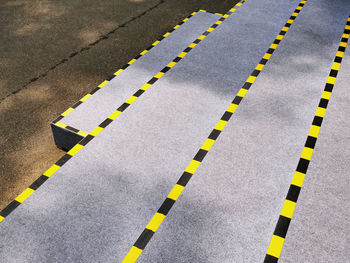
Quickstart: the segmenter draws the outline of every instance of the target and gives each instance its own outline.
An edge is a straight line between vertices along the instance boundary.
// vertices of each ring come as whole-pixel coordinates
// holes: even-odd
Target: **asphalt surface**
[[[208,1],[163,0],[155,1],[132,0],[128,1],[105,1],[101,4],[95,1],[74,2],[70,1],[53,2],[49,1],[13,1],[7,0],[0,3],[0,32],[2,36],[0,40],[0,161],[0,209],[4,207],[19,194],[64,153],[54,146],[49,123],[57,116],[103,81],[107,77],[134,57],[196,9],[203,9],[213,12],[224,13],[238,1]]]

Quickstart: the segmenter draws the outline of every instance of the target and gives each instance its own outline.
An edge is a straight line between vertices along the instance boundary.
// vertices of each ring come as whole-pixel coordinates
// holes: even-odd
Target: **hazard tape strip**
[[[0,223],[7,216],[25,200],[36,190],[50,177],[66,163],[70,159],[76,154],[87,144],[111,123],[148,89],[157,81],[169,70],[185,57],[189,52],[213,31],[228,17],[235,11],[237,7],[241,6],[246,0],[243,0],[234,7],[235,8],[230,9],[228,13],[224,15],[185,49],[171,62],[166,66],[150,80],[137,91],[106,119],[91,132],[88,134],[59,160],[45,172],[28,188],[0,212]],[[66,111],[68,112],[65,116],[70,113],[73,109]]]
[[[295,172],[277,223],[264,260],[265,263],[274,263],[278,262],[292,217],[295,209],[296,205],[307,171],[316,143],[322,122],[326,112],[327,106],[329,102],[339,69],[341,65],[342,59],[347,46],[350,32],[350,16],[347,21],[343,35],[341,40],[324,89],[311,126],[309,133]]]
[[[53,124],[61,128],[66,129],[83,137],[87,136],[88,134],[87,132],[77,129],[73,127],[60,122],[61,120],[73,111],[84,102],[88,99],[95,93],[103,87],[115,77],[117,76],[135,62],[141,57],[147,53],[154,47],[158,45],[162,40],[170,35],[170,34],[193,16],[199,12],[208,12],[205,10],[200,9],[200,10],[194,12],[184,19],[177,25],[175,26],[169,31],[162,35],[162,37],[156,41],[149,47],[144,50],[134,58],[114,73],[110,77],[105,80],[90,92],[69,108],[54,120],[52,123]],[[220,14],[215,13],[218,15]]]
[[[280,32],[250,76],[248,78],[243,86],[239,91],[232,102],[214,128],[206,140],[188,166],[178,181],[170,192],[161,206],[155,214],[139,237],[129,251],[123,261],[123,263],[127,263],[136,262],[136,261],[166,217],[168,213],[185,188],[192,176],[196,171],[208,152],[215,142],[228,122],[242,100],[245,96],[249,89],[255,81],[257,77],[264,67],[279,44],[302,9],[307,0],[302,0]]]

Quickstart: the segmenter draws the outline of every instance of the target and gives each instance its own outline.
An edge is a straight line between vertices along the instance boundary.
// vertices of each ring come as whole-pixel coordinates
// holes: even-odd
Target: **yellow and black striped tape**
[[[342,60],[342,58],[346,49],[350,32],[350,17],[349,17],[346,24],[344,32],[333,63],[323,92],[318,106],[304,147],[295,172],[281,212],[271,240],[267,252],[264,262],[267,263],[274,263],[278,262],[286,236],[296,205],[307,171],[316,143],[320,129],[335,82]]]
[[[105,80],[95,88],[89,93],[82,98],[68,109],[55,119],[52,123],[57,126],[68,130],[72,132],[80,135],[83,137],[87,136],[89,134],[86,132],[82,131],[60,122],[63,118],[73,111],[80,105],[84,102],[100,89],[103,87],[115,77],[121,73],[138,59],[144,55],[157,45],[165,38],[169,36],[172,32],[178,28],[184,23],[197,13],[200,12],[206,12],[208,11],[204,10],[201,9],[194,12],[184,19],[177,25],[175,26],[169,31],[162,35],[162,37],[156,41],[150,46],[144,50],[134,58],[118,70],[111,76]]]
[[[194,41],[173,60],[137,91],[116,110],[106,119],[91,132],[88,134],[86,133],[85,137],[69,151],[58,161],[53,165],[19,196],[1,211],[0,212],[0,222],[7,216],[26,199],[40,186],[59,169],[71,158],[113,121],[126,109],[137,99],[169,70],[173,67],[183,58],[200,42],[227,18],[237,9],[232,8],[228,13],[224,15],[214,24]],[[60,120],[63,114],[63,117],[72,112],[74,108],[70,108],[57,119],[55,120]],[[247,0],[243,0],[235,6],[239,6]],[[68,126],[64,124],[61,124],[66,126],[62,128],[67,128]],[[185,18],[184,23],[189,18]],[[108,83],[106,81],[100,85]],[[60,122],[56,122],[56,124]]]
[[[307,0],[302,0],[270,47],[238,93],[210,134],[193,159],[188,166],[163,203],[132,247],[129,251],[124,259],[123,263],[127,263],[136,262],[144,249],[165,218],[172,207],[183,191],[189,181],[205,157],[208,152],[215,142],[231,117],[255,80],[273,53],[303,7]],[[230,10],[229,15],[233,12]]]

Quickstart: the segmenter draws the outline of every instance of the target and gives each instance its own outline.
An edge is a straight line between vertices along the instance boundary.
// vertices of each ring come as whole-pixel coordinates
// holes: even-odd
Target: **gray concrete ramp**
[[[110,114],[144,84],[187,47],[202,33],[220,18],[220,15],[208,13],[204,11],[199,11],[194,13],[188,18],[184,19],[180,26],[175,26],[175,30],[167,33],[162,37],[161,41],[157,40],[148,48],[140,53],[140,55],[133,59],[121,69],[117,70],[109,81],[105,81],[62,114],[51,124],[53,135],[56,145],[66,150],[70,149],[90,132]]]
[[[349,244],[350,240],[350,176],[350,117],[350,95],[349,91],[350,69],[350,50],[347,49],[344,56],[328,106],[326,114],[322,124],[313,156],[297,204],[281,256],[281,262],[318,262],[322,263],[331,262],[338,263],[349,262],[350,258]]]

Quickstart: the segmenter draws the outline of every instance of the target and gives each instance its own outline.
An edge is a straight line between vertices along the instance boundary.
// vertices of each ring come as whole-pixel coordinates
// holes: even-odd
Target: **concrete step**
[[[56,145],[66,150],[70,149],[90,132],[101,122],[115,109],[116,105],[120,105],[136,91],[140,87],[150,79],[183,50],[194,40],[211,25],[221,17],[217,14],[212,14],[201,10],[192,14],[178,25],[174,27],[174,31],[164,34],[161,40],[157,40],[137,57],[133,59],[121,69],[115,72],[110,79],[105,81],[62,114],[51,123],[54,138]]]

